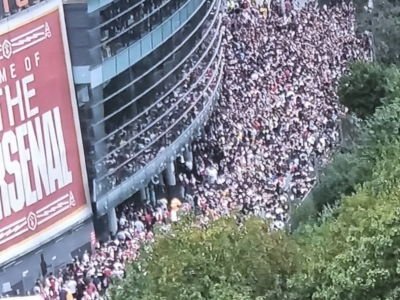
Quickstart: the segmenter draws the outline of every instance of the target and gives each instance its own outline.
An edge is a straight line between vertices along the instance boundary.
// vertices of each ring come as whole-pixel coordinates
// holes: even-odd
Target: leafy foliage
[[[352,153],[339,153],[334,156],[332,163],[327,166],[323,171],[318,185],[313,190],[312,194],[316,207],[317,211],[321,212],[326,205],[333,204],[340,199],[342,195],[350,195],[356,192],[356,186],[370,179],[372,172],[371,164],[357,155],[356,151]]]
[[[306,198],[307,199],[300,199],[303,201],[300,203],[292,204],[292,209],[290,220],[290,230],[294,230],[300,226],[301,224],[309,222],[315,223],[317,220],[318,215],[319,211],[317,211],[315,202],[313,198],[313,196],[310,192]]]
[[[360,3],[357,16],[357,25],[358,31],[363,32],[367,31],[371,33],[373,37],[373,46],[375,54],[375,59],[378,61],[388,63],[397,63],[399,58],[400,50],[400,2],[397,0],[374,0],[372,9],[366,9],[368,1],[356,1]]]
[[[326,205],[332,205],[341,199],[342,195],[351,195],[356,192],[357,187],[362,184],[371,180],[377,162],[382,161],[386,161],[388,154],[387,152],[389,148],[397,147],[397,145],[400,141],[400,104],[396,102],[386,106],[378,108],[373,118],[366,121],[357,139],[356,143],[351,151],[344,153],[339,152],[335,154],[331,162],[320,172],[319,183],[312,191],[312,196],[315,206],[315,212],[321,212]]]
[[[158,239],[152,247],[152,253],[142,253],[139,264],[132,265],[128,270],[128,279],[123,281],[123,289],[114,289],[112,298],[119,299],[245,299],[265,295],[270,289],[274,291],[285,291],[287,278],[296,272],[299,264],[293,259],[298,250],[293,240],[284,232],[278,232],[268,233],[269,225],[256,219],[252,219],[246,222],[246,226],[239,231],[234,219],[222,219],[213,223],[208,230],[197,229],[190,225],[193,220],[189,219],[182,224],[177,225],[172,234],[166,235]]]
[[[399,284],[400,262],[398,258],[400,241],[400,199],[399,195],[400,177],[400,142],[398,138],[398,121],[400,110],[396,102],[377,110],[373,118],[368,121],[364,130],[360,137],[363,141],[363,147],[358,148],[359,153],[363,155],[362,159],[369,163],[371,172],[363,187],[359,185],[355,187],[355,195],[344,197],[340,206],[336,205],[333,210],[325,210],[321,217],[320,222],[303,226],[295,234],[297,241],[307,256],[308,267],[290,279],[292,290],[297,291],[294,298],[301,299],[342,299],[368,299],[375,300],[379,299],[390,300],[399,299],[400,293]]]
[[[389,67],[379,63],[364,63],[356,62],[350,65],[350,75],[342,77],[340,81],[339,94],[340,102],[358,117],[364,119],[373,115],[377,107],[381,106],[383,103],[387,104],[393,101],[394,98],[400,96],[400,73],[397,67],[393,66]]]
[[[378,160],[375,165],[371,181],[367,182],[362,189],[358,189],[355,195],[343,198],[342,205],[337,207],[320,225],[306,225],[297,236],[298,242],[307,250],[308,260],[314,262],[309,264],[307,273],[299,274],[292,278],[295,289],[299,291],[299,299],[305,299],[311,295],[313,299],[399,299],[399,281],[400,263],[398,259],[400,240],[400,211],[399,207],[400,197],[399,191],[400,159],[398,155],[400,148],[400,143],[396,141],[382,146],[383,159]]]
[[[294,289],[298,291],[298,299],[342,299],[388,299],[398,293],[398,288],[400,265],[397,257],[399,253],[398,246],[400,242],[399,232],[400,226],[398,191],[393,191],[385,195],[381,194],[378,199],[370,189],[366,189],[351,197],[344,200],[343,204],[337,211],[338,217],[317,227],[311,228],[301,237],[304,247],[308,249],[309,269],[304,273],[297,274],[292,280]]]
[[[122,290],[115,290],[114,298],[121,299],[244,299],[265,295],[272,286],[274,290],[286,290],[285,283],[287,278],[293,274],[298,267],[293,255],[297,252],[296,245],[285,232],[268,233],[269,225],[254,219],[247,221],[245,229],[238,230],[235,220],[229,219],[222,219],[213,223],[208,230],[197,229],[190,225],[193,220],[190,219],[174,228],[174,234],[166,235],[156,241],[150,254],[143,253],[139,264],[132,265],[128,272],[128,279],[124,281]],[[235,291],[238,286],[242,288]]]

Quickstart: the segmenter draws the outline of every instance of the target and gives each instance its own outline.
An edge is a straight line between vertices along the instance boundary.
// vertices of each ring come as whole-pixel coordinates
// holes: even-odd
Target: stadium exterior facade
[[[0,166],[0,278],[1,294],[22,295],[31,290],[36,279],[51,272],[56,273],[76,256],[92,249],[98,235],[116,230],[116,206],[133,197],[152,201],[159,182],[175,186],[174,161],[179,154],[191,161],[190,143],[205,124],[219,95],[223,61],[221,52],[223,0],[90,0],[86,2],[74,0],[22,1],[4,0],[0,6]]]

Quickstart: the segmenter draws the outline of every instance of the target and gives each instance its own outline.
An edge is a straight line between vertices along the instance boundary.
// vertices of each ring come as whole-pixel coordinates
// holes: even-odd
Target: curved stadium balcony
[[[142,0],[132,5],[129,1],[121,0],[115,3],[100,12],[101,20],[101,24],[91,30],[100,30],[101,40],[102,43],[93,48],[92,51],[101,47],[103,61],[114,56],[131,45],[142,39],[168,19],[186,3],[186,0]]]
[[[143,0],[134,4],[129,4],[130,0],[120,0],[100,12],[103,23],[89,31],[95,46],[90,50],[92,59],[92,68],[93,80],[91,83],[92,89],[122,73],[159,48],[164,47],[164,44],[172,37],[178,35],[201,9],[204,6],[205,0]],[[101,40],[100,44],[94,42]],[[125,6],[120,4],[127,2]]]
[[[92,126],[101,126],[104,121],[109,134],[95,143],[105,143],[107,147],[107,155],[98,158],[96,162],[97,176],[95,187],[98,213],[102,214],[106,212],[109,202],[114,206],[123,201],[148,183],[152,177],[160,173],[170,161],[174,160],[199,132],[207,120],[219,95],[222,75],[222,54],[221,50],[222,32],[222,10],[224,6],[222,0],[204,1],[204,4],[193,18],[194,24],[184,27],[191,28],[191,32],[186,32],[183,27],[181,34],[175,37],[175,46],[168,54],[164,52],[164,56],[149,69],[147,69],[128,84],[114,90],[98,105],[112,103],[104,119]],[[124,97],[125,105],[115,105],[120,97]],[[166,64],[170,56],[175,58],[174,64]],[[158,74],[156,82],[153,74]],[[129,102],[125,99],[130,94]],[[139,102],[141,110],[136,107]],[[134,111],[134,117],[129,115]]]

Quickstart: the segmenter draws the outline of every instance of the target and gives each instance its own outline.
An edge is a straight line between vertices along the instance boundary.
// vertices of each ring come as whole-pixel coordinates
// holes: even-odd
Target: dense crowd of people
[[[125,266],[128,261],[136,258],[138,254],[139,245],[144,246],[153,240],[152,228],[155,221],[146,207],[137,208],[132,204],[126,204],[118,208],[118,225],[119,229],[117,233],[111,236],[110,240],[106,242],[98,242],[93,253],[85,252],[82,257],[75,257],[69,265],[57,274],[50,273],[44,279],[38,280],[33,291],[34,294],[40,295],[46,300],[54,299],[63,300],[90,300],[99,299],[105,295],[107,287],[111,284],[113,278],[123,278],[125,275]],[[158,222],[165,226],[165,222],[166,214],[159,216],[155,214],[158,218]]]
[[[225,18],[225,31],[223,43],[225,61],[225,77],[223,83],[223,94],[201,138],[193,143],[194,164],[185,164],[183,156],[180,160],[183,166],[178,176],[182,185],[186,188],[188,204],[176,199],[169,201],[162,199],[154,206],[147,204],[124,204],[118,210],[119,221],[118,232],[107,242],[98,244],[94,252],[75,259],[61,274],[50,274],[44,282],[39,280],[34,292],[44,295],[46,299],[55,298],[62,300],[81,299],[87,300],[100,298],[114,278],[123,278],[125,262],[137,258],[139,246],[153,240],[152,227],[157,223],[167,231],[170,221],[177,221],[179,212],[189,210],[195,205],[202,213],[198,225],[206,225],[211,220],[238,210],[246,214],[255,214],[273,220],[273,228],[282,228],[287,219],[289,206],[293,199],[303,197],[317,179],[313,161],[322,163],[328,159],[335,146],[340,142],[337,121],[344,110],[338,103],[336,93],[338,78],[347,72],[347,62],[354,60],[370,60],[368,40],[355,34],[354,9],[352,4],[320,9],[312,2],[296,13],[291,10],[291,5],[285,5],[285,15],[278,15],[268,7],[268,18],[263,9],[255,9],[246,0],[239,6],[233,6],[234,12]],[[184,90],[178,90],[173,99],[177,99],[192,88],[192,82],[187,82]],[[214,73],[207,70],[209,79]]]
[[[313,1],[299,12],[293,13],[290,5],[286,5],[286,16],[282,17],[273,13],[267,20],[260,10],[248,8],[229,17],[225,38],[225,58],[227,62],[222,98],[202,137],[193,146],[196,170],[194,175],[204,177],[203,183],[193,185],[195,201],[212,214],[234,208],[249,212],[253,212],[274,220],[274,227],[283,229],[292,200],[303,198],[316,180],[315,162],[324,163],[339,142],[338,117],[345,112],[339,104],[336,93],[338,78],[347,72],[347,62],[354,60],[370,60],[368,40],[355,34],[355,19],[353,6],[344,4],[330,9],[321,9]],[[181,177],[188,179],[192,175],[188,172]]]

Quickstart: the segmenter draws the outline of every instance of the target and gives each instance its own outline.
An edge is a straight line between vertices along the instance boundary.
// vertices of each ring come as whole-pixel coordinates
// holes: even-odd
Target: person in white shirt
[[[217,180],[218,176],[218,172],[216,168],[212,167],[207,167],[206,169],[206,173],[208,181],[211,185],[213,183]]]
[[[123,212],[119,220],[119,224],[121,228],[124,228],[127,222],[127,221],[126,217],[124,213]]]
[[[87,250],[86,249],[83,255],[83,262],[85,263],[89,263],[90,259],[89,254]]]
[[[145,227],[142,221],[138,219],[139,220],[137,220],[134,222],[135,230],[139,232],[142,232],[145,228]]]
[[[77,286],[77,282],[72,278],[66,282],[68,283],[66,284],[71,293],[73,294],[74,298],[76,298]]]

